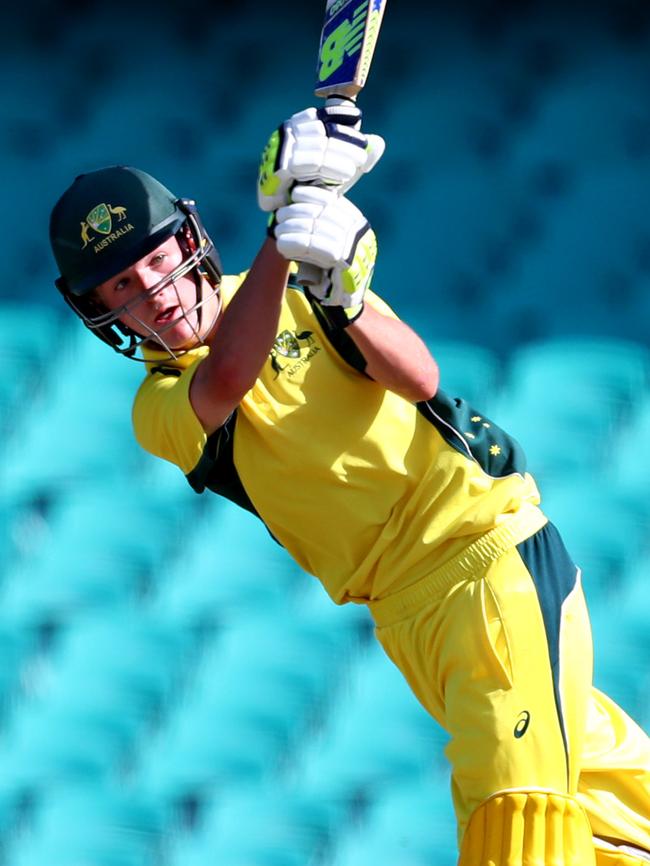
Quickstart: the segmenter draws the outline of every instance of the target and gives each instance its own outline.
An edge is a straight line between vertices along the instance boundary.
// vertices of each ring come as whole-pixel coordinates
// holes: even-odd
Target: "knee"
[[[458,866],[548,866],[596,866],[592,833],[587,814],[576,798],[567,794],[544,790],[525,790],[515,789],[497,792],[478,806],[470,817],[462,842]]]

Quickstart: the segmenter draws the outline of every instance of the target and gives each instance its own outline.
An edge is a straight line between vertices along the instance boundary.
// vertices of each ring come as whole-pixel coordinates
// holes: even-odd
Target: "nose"
[[[157,292],[154,288],[163,281],[160,274],[155,273],[145,268],[136,272],[136,276],[140,286],[141,291],[146,294],[146,299],[148,302],[159,303],[163,290],[167,287],[163,285]]]

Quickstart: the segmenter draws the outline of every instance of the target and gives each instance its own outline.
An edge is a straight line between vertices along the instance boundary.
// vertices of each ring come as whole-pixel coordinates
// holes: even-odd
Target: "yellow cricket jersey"
[[[278,336],[257,381],[222,428],[208,438],[192,409],[188,392],[194,370],[210,349],[202,346],[171,362],[164,354],[145,349],[148,373],[134,401],[133,420],[136,438],[146,450],[178,465],[197,492],[209,488],[254,511],[303,569],[318,577],[336,603],[380,598],[418,580],[453,557],[483,533],[531,510],[531,534],[539,525],[539,495],[533,478],[525,472],[523,455],[517,443],[463,401],[439,393],[432,400],[415,405],[375,383],[362,373],[363,360],[346,331],[333,332],[314,311],[300,289],[289,288],[282,308]],[[226,306],[244,277],[224,277],[222,291]],[[394,317],[392,310],[371,292],[367,303]]]

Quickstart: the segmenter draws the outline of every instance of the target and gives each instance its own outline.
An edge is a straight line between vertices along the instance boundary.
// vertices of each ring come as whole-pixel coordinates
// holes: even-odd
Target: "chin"
[[[172,349],[177,350],[189,348],[200,343],[201,339],[197,335],[197,331],[193,328],[194,323],[190,323],[184,319],[179,319],[178,322],[173,324],[166,330],[163,329],[159,334],[159,339],[164,342]]]

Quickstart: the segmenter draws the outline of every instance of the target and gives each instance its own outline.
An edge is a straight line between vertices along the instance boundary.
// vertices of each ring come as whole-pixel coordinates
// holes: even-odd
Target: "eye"
[[[128,278],[124,277],[117,282],[113,287],[113,292],[120,292],[124,290],[128,286],[129,280]]]
[[[159,265],[165,260],[166,256],[166,254],[162,252],[160,252],[154,256],[151,263],[154,267]]]

